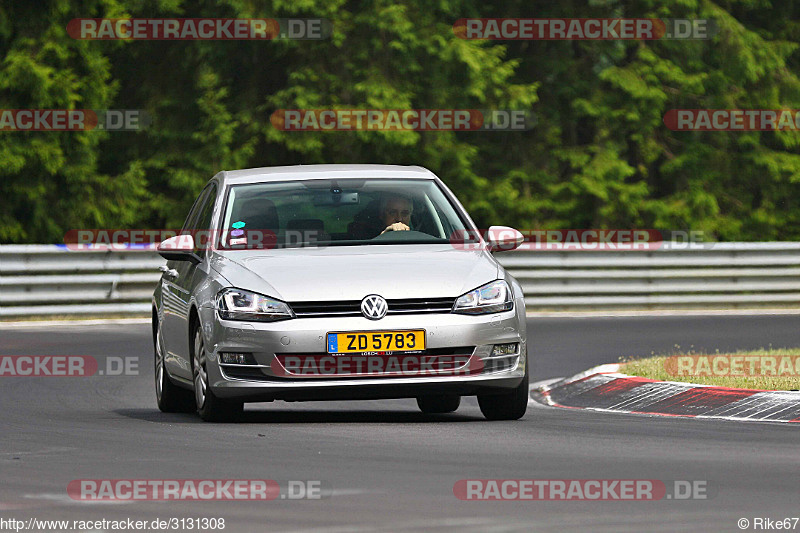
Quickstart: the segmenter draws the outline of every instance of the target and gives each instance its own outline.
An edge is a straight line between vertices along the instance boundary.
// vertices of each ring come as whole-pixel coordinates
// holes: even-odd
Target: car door
[[[163,331],[166,354],[165,363],[172,376],[191,380],[191,353],[190,349],[191,337],[189,330],[189,318],[191,299],[191,291],[198,265],[189,261],[170,261],[166,264],[170,270],[162,276],[162,293],[164,300],[164,324]],[[208,230],[215,201],[217,188],[215,183],[211,183],[201,193],[194,205],[180,233],[196,235],[198,230]],[[205,256],[204,250],[195,249],[199,255]]]

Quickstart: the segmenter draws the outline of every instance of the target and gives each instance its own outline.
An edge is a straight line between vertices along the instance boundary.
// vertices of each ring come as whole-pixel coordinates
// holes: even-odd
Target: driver
[[[408,198],[398,194],[392,194],[382,199],[379,206],[379,219],[386,225],[380,234],[384,234],[388,231],[410,231],[411,217],[413,213],[413,202]]]

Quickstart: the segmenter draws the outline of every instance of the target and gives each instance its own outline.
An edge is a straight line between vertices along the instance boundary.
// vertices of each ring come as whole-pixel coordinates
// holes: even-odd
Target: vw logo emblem
[[[388,310],[388,305],[385,299],[378,295],[368,295],[361,301],[361,311],[364,317],[371,320],[378,320],[383,318],[386,314]]]

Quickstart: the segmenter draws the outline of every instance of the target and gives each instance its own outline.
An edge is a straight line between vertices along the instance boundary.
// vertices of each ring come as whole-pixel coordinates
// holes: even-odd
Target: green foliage
[[[671,132],[662,121],[667,110],[685,108],[800,109],[800,4],[749,0],[661,2],[654,0],[572,2],[443,0],[368,1],[320,0],[4,0],[0,2],[0,109],[143,109],[154,118],[149,128],[138,132],[0,132],[0,243],[59,242],[70,228],[177,227],[205,182],[219,170],[300,163],[385,163],[422,165],[436,172],[456,192],[481,227],[501,223],[522,228],[638,228],[702,230],[721,240],[800,240],[800,135],[796,132]],[[65,26],[72,18],[197,17],[324,17],[333,21],[334,35],[325,41],[80,41],[68,37]],[[712,39],[689,41],[469,41],[456,38],[451,24],[461,17],[616,17],[713,18],[720,30]],[[525,132],[283,132],[271,126],[270,116],[276,109],[324,108],[531,109],[538,117],[536,128]]]

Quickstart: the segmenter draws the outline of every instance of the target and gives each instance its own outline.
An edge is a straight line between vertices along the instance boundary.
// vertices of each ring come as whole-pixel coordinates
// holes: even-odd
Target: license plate
[[[425,330],[407,330],[405,331],[380,331],[358,332],[339,332],[327,334],[327,353],[356,353],[378,351],[412,351],[425,350]]]

